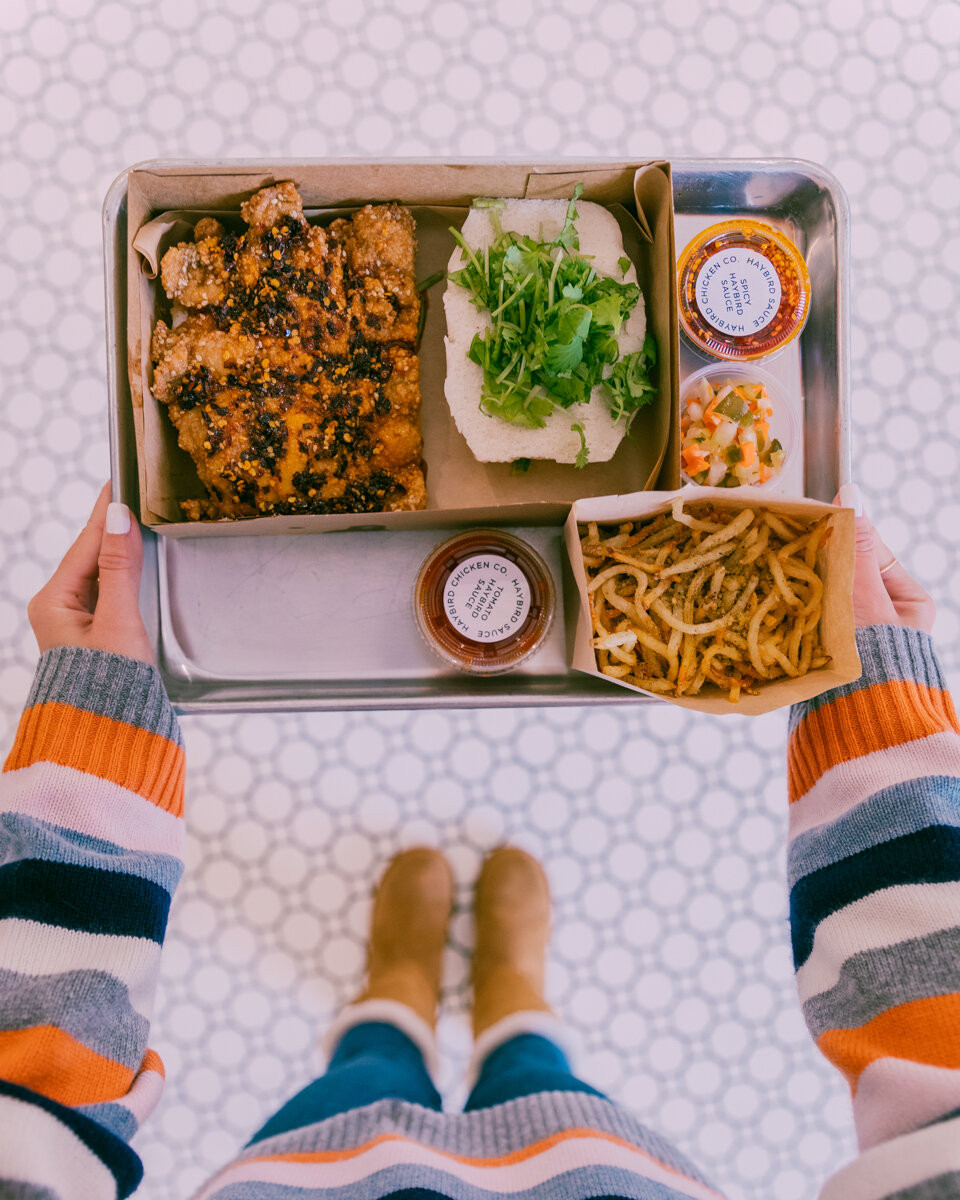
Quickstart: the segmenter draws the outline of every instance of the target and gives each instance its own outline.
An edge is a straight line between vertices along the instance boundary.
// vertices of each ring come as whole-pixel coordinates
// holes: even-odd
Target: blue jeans
[[[253,1137],[248,1145],[383,1099],[402,1099],[440,1112],[443,1103],[429,1076],[420,1050],[400,1029],[386,1023],[370,1022],[350,1028],[338,1044],[325,1075],[315,1080],[286,1103]],[[549,1091],[579,1092],[599,1096],[603,1094],[574,1077],[565,1054],[552,1042],[541,1035],[526,1033],[517,1035],[493,1051],[482,1064],[480,1075],[466,1102],[465,1111],[483,1109],[531,1094]]]

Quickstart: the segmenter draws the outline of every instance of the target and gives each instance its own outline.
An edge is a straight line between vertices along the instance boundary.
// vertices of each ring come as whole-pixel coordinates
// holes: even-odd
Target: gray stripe
[[[399,1165],[376,1172],[352,1185],[319,1189],[259,1183],[232,1183],[212,1193],[212,1200],[318,1200],[322,1193],[323,1200],[382,1200],[402,1191],[421,1189],[433,1191],[450,1200],[496,1200],[502,1193],[466,1183],[446,1172],[421,1166]],[[599,1166],[581,1168],[559,1174],[533,1188],[510,1193],[510,1200],[591,1200],[596,1197],[615,1197],[622,1200],[687,1200],[687,1196],[673,1188],[623,1169]]]
[[[97,1104],[78,1106],[76,1111],[90,1118],[123,1140],[129,1142],[139,1128],[138,1122],[131,1111],[120,1104],[106,1102]]]
[[[638,1121],[631,1113],[607,1100],[582,1093],[553,1092],[536,1094],[470,1113],[440,1113],[402,1100],[383,1100],[259,1142],[243,1150],[237,1161],[267,1154],[322,1150],[339,1151],[362,1145],[383,1134],[395,1133],[432,1148],[471,1157],[496,1157],[514,1152],[567,1129],[590,1129],[614,1135],[639,1148],[666,1165],[707,1186],[712,1186],[692,1163],[670,1142]]]
[[[877,684],[893,680],[912,680],[923,686],[946,691],[947,685],[929,635],[918,630],[899,626],[875,625],[856,629],[856,642],[863,669],[860,678],[852,683],[830,690],[812,699],[791,706],[788,729],[792,733],[805,716],[838,698]]]
[[[41,1187],[22,1181],[16,1181],[0,1177],[0,1200],[59,1200],[59,1194],[45,1187]]]
[[[57,647],[41,655],[26,707],[49,702],[59,702],[142,728],[182,745],[180,729],[159,674],[152,665],[117,654],[74,647]]]
[[[940,1175],[910,1187],[888,1195],[884,1200],[958,1200],[960,1196],[960,1170]]]
[[[163,888],[172,896],[183,873],[184,865],[180,859],[170,855],[128,849],[110,841],[95,837],[24,814],[12,812],[0,812],[0,865],[31,859],[95,868],[100,870],[126,874],[149,880]]]
[[[0,1013],[0,1030],[16,1030],[45,1025],[55,1025],[93,1051],[135,1070],[139,1068],[146,1050],[149,1028],[148,1022],[131,1007],[126,986],[107,972],[79,970],[35,977],[0,969],[0,994],[4,998]]]
[[[788,854],[788,886],[792,889],[799,879],[880,844],[936,825],[960,827],[960,779],[952,775],[922,775],[877,790],[850,810],[828,822],[797,835],[790,844]]]
[[[890,946],[854,954],[843,964],[838,981],[830,990],[808,1000],[803,1007],[804,1016],[814,1039],[828,1029],[850,1029],[859,1027],[886,1010],[903,1003],[928,997],[947,995],[960,991],[960,927],[954,927]]]

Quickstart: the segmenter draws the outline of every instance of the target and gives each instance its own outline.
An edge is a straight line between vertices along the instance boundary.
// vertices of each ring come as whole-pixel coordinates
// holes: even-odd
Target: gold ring
[[[896,557],[893,557],[885,566],[880,568],[880,574],[883,575],[891,569],[898,561]]]

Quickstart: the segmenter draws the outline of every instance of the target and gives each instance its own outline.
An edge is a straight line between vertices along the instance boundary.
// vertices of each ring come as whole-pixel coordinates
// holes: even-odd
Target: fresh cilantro
[[[474,337],[467,356],[484,370],[480,406],[483,412],[527,428],[540,428],[554,410],[588,402],[594,389],[600,388],[614,418],[629,421],[655,394],[649,372],[656,359],[656,348],[649,333],[642,350],[621,359],[617,338],[640,299],[640,287],[597,274],[589,258],[581,254],[575,224],[582,185],[577,185],[567,207],[562,229],[553,242],[503,230],[499,215],[505,202],[484,198],[474,201],[474,207],[489,211],[495,240],[482,250],[468,246],[459,230],[450,229],[463,253],[464,265],[448,277],[469,292],[475,308],[490,315],[490,328]],[[631,261],[623,257],[618,262],[624,274]]]
[[[562,230],[557,239],[558,244],[568,250],[579,250],[579,237],[574,224],[577,215],[576,202],[581,196],[583,192],[583,183],[576,183],[572,197],[568,205]]]
[[[518,458],[511,463],[511,474],[518,475],[526,473],[529,469],[532,461],[528,458]]]
[[[581,444],[574,463],[576,469],[582,469],[587,466],[589,453],[583,426],[579,423],[574,423],[570,429],[579,435]]]
[[[656,345],[648,335],[641,350],[625,356],[617,361],[608,375],[604,378],[602,386],[608,397],[611,413],[616,420],[626,416],[629,421],[637,411],[652,401],[656,389],[650,379],[650,366],[655,360],[655,348],[652,357],[648,352],[648,344],[652,349]]]
[[[625,256],[621,256],[618,260],[618,264],[621,274],[625,276],[631,265],[631,260]]]

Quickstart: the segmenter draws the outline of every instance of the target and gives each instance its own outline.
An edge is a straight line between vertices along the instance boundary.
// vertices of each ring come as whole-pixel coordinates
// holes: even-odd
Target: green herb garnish
[[[587,465],[589,453],[583,426],[579,423],[576,423],[571,426],[572,431],[578,433],[581,444],[576,457],[574,466],[578,469],[583,469]]]
[[[631,260],[625,256],[621,256],[618,260],[618,265],[622,275],[625,275],[631,265]]]
[[[621,358],[617,341],[623,324],[640,300],[640,287],[597,274],[588,257],[580,254],[575,222],[582,184],[576,184],[559,236],[549,242],[503,230],[499,214],[504,202],[483,198],[474,201],[474,208],[488,209],[494,230],[494,243],[482,250],[471,248],[458,230],[451,229],[467,261],[448,278],[469,291],[475,308],[490,313],[492,328],[474,337],[467,356],[484,370],[480,406],[485,413],[525,427],[540,428],[555,409],[589,402],[593,389],[601,385],[614,419],[629,421],[654,395],[649,369],[656,359],[655,345],[649,333],[641,350]],[[576,466],[586,465],[586,443],[582,428],[577,427],[583,443]],[[622,272],[630,266],[629,259],[620,259]]]
[[[531,459],[522,457],[512,461],[511,467],[511,474],[516,475],[522,474],[529,470],[531,463]]]

